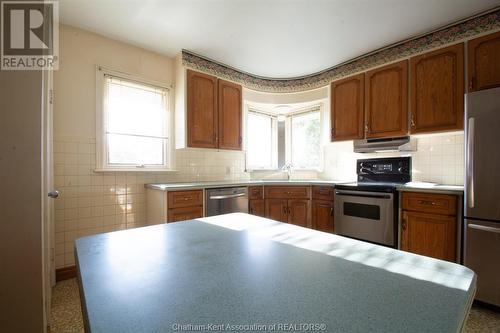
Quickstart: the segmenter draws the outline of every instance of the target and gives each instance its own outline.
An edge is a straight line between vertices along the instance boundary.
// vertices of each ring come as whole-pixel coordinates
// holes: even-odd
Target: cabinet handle
[[[426,205],[430,205],[435,206],[436,204],[435,202],[426,200],[419,200],[419,204]]]

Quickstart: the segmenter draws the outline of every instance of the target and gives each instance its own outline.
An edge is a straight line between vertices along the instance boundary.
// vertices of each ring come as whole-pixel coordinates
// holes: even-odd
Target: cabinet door
[[[331,141],[336,141],[358,139],[362,139],[364,136],[363,128],[364,116],[364,74],[360,74],[351,77],[336,81],[331,84]]]
[[[312,202],[312,227],[317,230],[332,233],[334,232],[334,227],[333,212],[334,206],[332,201],[314,200]]]
[[[456,257],[456,217],[413,212],[403,211],[403,216],[401,230],[401,249],[410,252],[435,258],[454,262]]]
[[[218,144],[220,149],[242,150],[242,101],[241,86],[230,82],[218,79],[218,123],[219,135]]]
[[[370,71],[366,73],[365,90],[366,116],[366,138],[390,137],[406,135],[408,131],[408,62],[405,60],[400,62]]]
[[[464,109],[464,99],[463,44],[455,45],[417,56],[410,59],[411,83],[410,95],[411,105],[411,133],[419,133],[450,130],[458,130],[463,129]]]
[[[292,199],[294,200],[288,200],[288,206],[287,210],[288,214],[288,223],[304,227],[308,227],[309,225],[308,220],[309,222],[309,200]]]
[[[265,215],[265,204],[263,199],[256,199],[254,200],[250,200],[249,203],[249,213],[255,215],[264,217]]]
[[[287,222],[287,200],[283,199],[266,199],[265,202],[265,213],[266,217],[277,221],[283,222]]]
[[[218,119],[217,100],[217,78],[209,75],[189,70],[187,70],[187,138],[189,147],[208,148],[217,148]]]
[[[468,43],[468,68],[469,92],[492,88],[500,86],[500,32],[488,35],[471,40]]]

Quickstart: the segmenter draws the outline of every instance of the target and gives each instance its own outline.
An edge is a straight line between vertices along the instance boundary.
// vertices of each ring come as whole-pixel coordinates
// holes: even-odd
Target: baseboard
[[[68,267],[67,267],[56,269],[56,282],[57,282],[69,279],[74,278],[77,276],[76,266],[70,266]]]

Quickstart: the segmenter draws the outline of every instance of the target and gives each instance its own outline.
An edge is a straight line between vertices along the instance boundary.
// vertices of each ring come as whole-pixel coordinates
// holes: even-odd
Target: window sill
[[[179,172],[179,170],[173,169],[163,169],[143,168],[97,168],[92,171],[96,173],[115,172],[142,172],[161,173],[174,173]]]

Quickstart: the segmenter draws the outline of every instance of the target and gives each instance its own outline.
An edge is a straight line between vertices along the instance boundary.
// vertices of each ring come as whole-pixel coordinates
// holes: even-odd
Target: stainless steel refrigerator
[[[465,153],[465,164],[466,169],[464,210],[465,224],[465,260],[464,264],[476,272],[477,276],[477,288],[476,299],[481,301],[500,306],[500,88],[485,90],[466,94]]]

